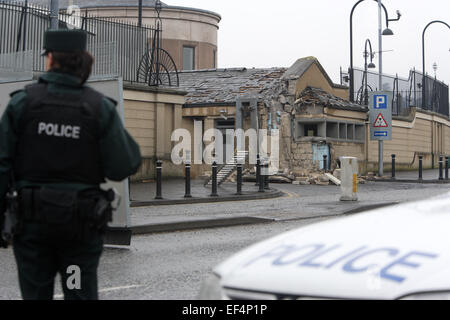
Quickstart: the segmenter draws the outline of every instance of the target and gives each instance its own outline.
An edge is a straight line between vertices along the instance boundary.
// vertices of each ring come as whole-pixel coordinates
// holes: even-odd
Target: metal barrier
[[[0,54],[0,81],[17,81],[28,80],[32,79],[33,75],[32,67],[33,55],[33,51],[20,51],[22,52],[17,52],[5,54]]]
[[[414,69],[411,70],[407,79],[398,77],[398,75],[394,76],[383,74],[382,77],[383,88],[379,88],[379,75],[377,72],[367,71],[367,92],[376,91],[389,91],[393,92],[393,115],[404,115],[409,114],[409,109],[411,106],[438,113],[442,115],[449,116],[449,89],[448,85],[430,76],[423,77],[423,74]],[[355,87],[350,89],[355,98],[355,102],[359,104],[364,105],[367,100],[366,93],[365,71],[361,69],[355,68],[347,73],[341,72],[341,84],[352,86],[349,78],[354,77],[353,83]],[[423,87],[425,87],[425,99],[422,99],[423,93]]]
[[[423,179],[423,155],[419,155],[419,180],[422,181]]]
[[[241,163],[238,163],[237,166],[237,190],[236,195],[242,195],[242,188],[243,180],[242,182],[243,167]]]
[[[327,155],[323,155],[323,167],[324,173],[327,173],[328,169],[328,164],[327,157],[328,159]]]
[[[186,163],[185,168],[185,194],[184,198],[192,198],[191,191],[191,180],[190,173],[191,167],[190,163]]]
[[[260,178],[261,172],[261,163],[259,154],[257,154],[256,171],[256,181],[255,185],[259,185]]]
[[[449,178],[449,156],[446,156],[445,159],[445,179],[448,180]]]
[[[392,170],[391,168],[392,175],[392,179],[395,179],[396,177],[396,155],[394,154],[392,154]]]
[[[59,29],[77,28],[88,31],[88,49],[94,57],[95,61],[92,72],[92,77],[108,76],[113,75],[121,76],[125,82],[133,82],[144,83],[154,86],[160,85],[179,86],[178,72],[172,58],[161,46],[161,36],[162,30],[159,24],[154,28],[147,26],[140,26],[135,22],[90,16],[86,9],[85,13],[69,14],[60,10],[59,17]],[[0,40],[0,54],[10,54],[22,51],[33,52],[30,60],[32,64],[31,70],[35,72],[45,72],[45,58],[41,55],[43,44],[43,37],[46,30],[50,28],[50,11],[47,7],[33,4],[5,1],[0,0],[0,29],[2,33]]]
[[[217,187],[218,189],[217,176],[217,164],[215,160],[212,164],[212,192],[210,196],[212,197],[216,197],[218,196]]]
[[[157,190],[155,199],[159,200],[162,199],[163,199],[162,194],[162,161],[160,160],[157,161],[156,170],[156,174],[157,180],[156,178],[157,186]]]

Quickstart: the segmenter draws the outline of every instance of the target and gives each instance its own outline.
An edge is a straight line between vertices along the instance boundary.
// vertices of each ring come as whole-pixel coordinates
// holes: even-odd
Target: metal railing
[[[20,52],[8,54],[4,54],[0,55],[0,82],[20,81],[24,80],[28,80],[32,79],[33,75],[32,69],[33,51],[20,51]]]
[[[22,51],[32,51],[32,70],[37,71],[44,70],[44,58],[40,56],[43,44],[43,33],[49,28],[50,24],[49,12],[46,8],[34,6],[28,6],[14,2],[3,2],[0,2],[0,54],[11,54]]]
[[[421,109],[435,112],[449,117],[449,86],[433,77],[425,76],[425,105],[423,105],[422,98],[422,90],[423,74],[415,70],[411,70],[407,79],[396,76],[384,75],[382,77],[383,88],[379,89],[379,74],[375,72],[367,71],[367,92],[376,91],[391,91],[393,94],[393,115],[405,115],[409,113],[409,108],[413,106]],[[354,91],[355,102],[359,104],[363,105],[365,101],[365,85],[364,80],[365,70],[354,68],[353,73],[355,88],[349,88]],[[350,84],[349,80],[349,74],[341,71],[341,84]]]
[[[88,49],[95,59],[93,68],[92,77],[98,77],[116,75],[122,77],[125,82],[147,83],[149,85],[172,85],[178,85],[178,73],[171,57],[161,47],[161,28],[154,28],[146,26],[138,26],[138,22],[123,21],[111,18],[102,18],[90,16],[87,10],[76,16],[60,10],[59,17],[59,29],[76,28],[86,30],[88,34]],[[5,1],[0,0],[0,55],[8,55],[22,51],[32,52],[32,71],[41,72],[45,70],[45,60],[41,55],[43,44],[43,37],[46,30],[50,28],[50,9],[44,6],[31,5],[26,2],[24,3]],[[162,64],[162,53],[168,56],[166,64]],[[168,66],[172,62],[173,66]]]
[[[422,97],[422,87],[424,84],[425,88],[425,106],[423,106],[422,98],[417,103],[417,105],[426,110],[437,112],[437,113],[449,116],[449,86],[433,77],[426,75],[425,80],[425,84],[422,83],[423,73],[416,72],[415,76],[416,80],[416,90],[420,90],[420,97]]]

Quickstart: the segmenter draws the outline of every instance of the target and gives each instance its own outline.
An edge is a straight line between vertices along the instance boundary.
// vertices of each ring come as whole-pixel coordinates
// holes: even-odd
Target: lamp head
[[[372,69],[376,68],[376,65],[372,62],[368,64],[368,68]]]
[[[393,32],[390,28],[386,28],[382,33],[382,35],[386,36],[390,36],[395,34]]]

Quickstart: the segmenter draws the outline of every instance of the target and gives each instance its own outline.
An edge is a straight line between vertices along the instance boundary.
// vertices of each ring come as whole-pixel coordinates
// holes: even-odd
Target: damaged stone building
[[[343,155],[353,155],[361,157],[364,153],[365,129],[364,125],[367,109],[350,103],[344,99],[348,94],[348,88],[332,82],[318,61],[313,57],[300,59],[290,68],[249,69],[243,68],[203,70],[180,73],[181,89],[187,92],[182,113],[183,117],[182,126],[192,132],[194,120],[203,122],[203,131],[214,127],[224,133],[226,129],[236,129],[236,101],[243,97],[251,97],[257,99],[258,129],[280,129],[280,170],[284,172],[292,172],[299,176],[303,173],[320,169],[323,165],[322,159],[324,153],[332,161]],[[194,170],[198,176],[208,168],[204,166],[197,166]],[[244,123],[244,130],[250,127],[249,118]],[[224,140],[224,144],[230,143]]]
[[[124,91],[126,125],[146,153],[144,164],[137,179],[153,178],[155,160],[164,160],[164,176],[184,177],[183,165],[173,165],[170,154],[177,142],[171,140],[172,131],[179,128],[186,129],[195,137],[194,121],[199,121],[202,125],[201,135],[213,128],[225,133],[227,129],[235,129],[237,125],[239,100],[254,99],[257,109],[257,129],[279,129],[280,134],[279,155],[279,169],[286,175],[298,177],[323,169],[323,155],[327,155],[327,168],[336,169],[340,156],[352,156],[358,159],[360,175],[378,169],[378,150],[376,141],[370,141],[367,107],[348,102],[348,87],[333,83],[317,59],[311,56],[297,60],[290,68],[238,68],[183,71],[179,74],[180,86],[177,90],[160,88],[141,88],[140,96]],[[423,155],[425,168],[432,167],[433,154],[450,154],[450,121],[447,117],[411,106],[406,116],[393,116],[393,140],[385,142],[384,162],[386,170],[390,169],[391,154],[397,154],[397,169],[413,169],[418,167],[418,155]],[[212,170],[209,165],[194,164],[191,171],[192,177],[199,177]],[[244,119],[243,129],[249,129],[252,125],[249,116]],[[223,139],[224,148],[231,142]]]
[[[221,131],[236,128],[236,102],[243,97],[252,97],[257,100],[258,129],[280,129],[279,172],[288,173],[292,176],[304,176],[323,169],[323,156],[327,155],[327,167],[333,169],[339,165],[339,156],[352,156],[358,159],[360,175],[378,169],[378,149],[375,141],[370,140],[370,125],[368,121],[368,108],[348,101],[349,94],[348,87],[333,83],[317,59],[312,56],[297,60],[290,68],[249,69],[243,68],[203,70],[180,73],[181,89],[186,92],[185,103],[182,108],[182,126],[192,132],[194,119],[203,121],[203,129],[216,128]],[[393,140],[385,142],[384,162],[386,170],[390,169],[391,154],[397,154],[397,169],[413,169],[418,167],[418,154],[424,155],[424,168],[432,167],[432,154],[450,154],[450,121],[447,117],[410,106],[407,116],[393,116]],[[196,167],[194,171],[197,176],[211,169],[205,165]],[[248,118],[243,127],[250,128]]]
[[[285,161],[284,166],[289,168],[298,175],[303,175],[309,172],[323,169],[323,159],[325,154],[328,161],[327,168],[332,169],[337,168],[339,156],[352,156],[361,160],[364,159],[366,130],[365,122],[368,109],[359,105],[354,104],[328,93],[322,89],[311,87],[307,87],[301,92],[299,97],[295,102],[291,115],[291,124],[292,132],[283,132],[283,157]]]

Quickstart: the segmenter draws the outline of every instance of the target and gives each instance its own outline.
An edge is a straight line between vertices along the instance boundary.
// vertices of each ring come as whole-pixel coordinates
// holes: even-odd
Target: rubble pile
[[[361,110],[361,105],[355,104],[343,99],[333,95],[321,89],[308,86],[303,91],[300,98],[295,101],[295,104],[298,108],[302,106],[314,105],[318,105],[326,107],[331,107],[337,109],[348,109]]]
[[[286,170],[278,172],[276,175],[269,176],[269,183],[285,183],[297,185],[337,185],[322,171],[318,171],[290,172]],[[244,170],[243,181],[250,182],[256,182],[256,175],[254,170]],[[340,181],[340,168],[333,171],[332,175]],[[358,184],[364,184],[368,178],[364,176],[358,176]],[[234,177],[234,180],[228,180],[231,181],[235,181],[236,172],[230,177]]]

